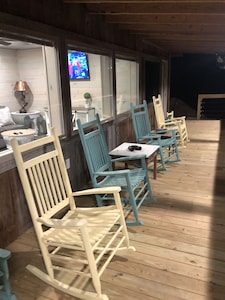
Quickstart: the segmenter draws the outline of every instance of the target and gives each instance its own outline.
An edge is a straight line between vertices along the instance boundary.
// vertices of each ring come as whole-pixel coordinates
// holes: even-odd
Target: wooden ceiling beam
[[[86,3],[103,4],[115,4],[128,3],[126,4],[134,3],[138,4],[149,3],[154,3],[158,2],[163,3],[169,3],[167,2],[173,3],[177,3],[178,1],[178,0],[65,0],[62,2],[67,3],[71,3],[78,4],[82,3],[82,4]],[[204,0],[179,0],[179,2],[180,3],[190,3],[194,2],[199,3],[225,3],[225,0],[223,1]]]
[[[167,34],[174,33],[184,33],[191,34],[196,33],[207,34],[223,34],[225,39],[225,26],[217,25],[208,25],[210,26],[205,25],[195,24],[196,25],[188,24],[179,24],[179,27],[175,24],[156,24],[125,24],[121,24],[120,27],[121,29],[126,30],[132,31],[138,34],[140,31],[145,32],[151,33],[154,32],[163,32]]]
[[[160,14],[160,12],[156,14],[144,15],[122,15],[124,16],[116,15],[110,15],[106,16],[106,19],[107,23],[126,24],[192,24],[213,25],[218,24],[222,25],[223,23],[225,26],[225,13],[223,14],[194,14],[196,15],[190,14],[180,14],[174,13],[169,15],[167,14]]]
[[[221,35],[207,35],[207,38],[205,35],[199,34],[191,34],[193,35],[187,34],[178,34],[176,33],[172,34],[160,33],[156,33],[146,34],[146,32],[141,32],[142,38],[144,41],[151,40],[166,41],[166,42],[170,41],[176,43],[174,42],[181,41],[179,42],[187,41],[192,42],[198,41],[199,43],[201,42],[205,42],[224,43],[225,41],[225,39],[222,38]]]
[[[160,14],[170,14],[175,12],[178,14],[197,14],[201,13],[208,14],[218,14],[225,13],[225,1],[220,1],[200,2],[202,3],[196,2],[185,2],[175,1],[165,2],[157,1],[149,3],[144,3],[137,5],[137,3],[130,3],[110,4],[100,3],[92,4],[87,4],[87,7],[92,13],[108,15],[113,15],[120,14],[118,15],[129,14]]]
[[[224,53],[225,46],[225,42],[215,45],[215,43],[211,42],[204,43],[200,44],[196,40],[196,43],[190,43],[189,41],[180,43],[176,41],[176,43],[172,42],[171,43],[163,41],[160,42],[156,44],[161,48],[166,50],[173,54],[180,53],[205,53],[209,54],[209,53],[213,54],[220,53]],[[151,46],[152,45],[152,41],[150,40],[146,40],[146,44]]]

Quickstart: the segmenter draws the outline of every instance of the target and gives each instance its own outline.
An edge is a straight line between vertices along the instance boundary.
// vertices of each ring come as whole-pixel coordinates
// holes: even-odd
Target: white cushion
[[[0,108],[0,127],[7,125],[10,125],[15,124],[15,123],[12,118],[11,115],[10,111],[8,107],[2,107],[4,108]]]

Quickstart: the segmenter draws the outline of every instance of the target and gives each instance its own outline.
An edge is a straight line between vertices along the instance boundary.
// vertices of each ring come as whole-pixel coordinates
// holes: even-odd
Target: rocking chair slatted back
[[[36,212],[35,217],[44,217],[50,218],[56,214],[59,210],[59,208],[63,209],[69,205],[72,210],[75,206],[74,200],[71,196],[72,192],[70,184],[68,181],[67,174],[64,167],[64,161],[60,161],[60,156],[58,152],[60,149],[59,145],[55,145],[54,149],[46,153],[42,153],[37,157],[28,160],[23,163],[23,159],[21,154],[18,154],[17,159],[22,165],[28,176],[22,178],[23,184],[26,188],[24,190],[26,196],[33,200],[36,205],[31,209]],[[47,144],[57,143],[57,141],[51,137],[45,137],[34,142],[34,146],[37,147]],[[21,153],[26,151],[27,144],[19,146],[21,147]],[[32,202],[28,202],[28,205],[32,205]]]
[[[100,130],[99,128],[98,130],[88,133],[85,137],[87,148],[86,154],[91,153],[92,153],[88,161],[89,167],[92,171],[93,173],[97,171],[112,170],[112,165],[110,161],[108,153],[108,149],[105,149],[105,143],[103,139],[103,135],[99,132]]]
[[[153,98],[153,102],[155,113],[155,115],[158,129],[159,128],[165,128],[165,119],[162,103],[161,99],[155,97],[155,96],[151,97]]]
[[[132,116],[133,122],[135,124],[139,124],[139,126],[134,126],[134,128],[136,140],[137,143],[141,143],[144,139],[145,141],[145,137],[149,137],[149,133],[151,132],[151,126],[149,121],[148,114],[146,114],[146,110],[136,110],[136,107],[132,106],[132,108],[135,108],[135,112]]]

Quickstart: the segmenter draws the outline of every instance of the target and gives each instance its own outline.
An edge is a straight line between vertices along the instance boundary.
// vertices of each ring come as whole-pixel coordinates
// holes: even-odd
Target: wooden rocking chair
[[[161,168],[158,168],[158,170],[166,170],[166,163],[176,162],[180,161],[176,138],[176,134],[175,130],[160,130],[152,131],[151,128],[149,116],[148,111],[147,103],[144,99],[143,104],[135,105],[132,103],[130,104],[132,120],[133,124],[136,141],[138,143],[142,143],[154,145],[159,145],[159,151],[160,157],[158,160],[159,164],[161,164]]]
[[[165,119],[162,103],[161,97],[159,94],[157,99],[154,95],[152,98],[153,98],[153,102],[155,113],[158,128],[161,129],[165,128],[169,130],[176,130],[176,136],[178,145],[184,147],[187,142],[189,141],[188,136],[188,134],[186,124],[186,118],[185,116],[179,117],[174,117],[174,112],[172,111],[168,113],[167,111],[167,118]]]
[[[17,166],[30,212],[40,247],[46,269],[46,273],[34,266],[28,265],[27,268],[34,274],[45,282],[62,291],[68,294],[81,299],[96,300],[106,300],[109,298],[102,291],[100,279],[103,272],[117,251],[123,249],[133,249],[129,244],[129,239],[120,199],[120,187],[114,187],[83,190],[85,191],[72,192],[59,140],[53,128],[50,136],[39,139],[19,146],[15,138],[12,142],[12,146]],[[75,198],[83,195],[102,194],[110,194],[115,201],[115,205],[100,208],[98,207],[81,208],[76,207]]]
[[[139,219],[138,209],[144,204],[155,202],[155,200],[152,194],[145,158],[145,155],[139,155],[131,157],[122,157],[111,159],[108,152],[108,148],[102,126],[98,114],[96,114],[96,119],[86,123],[82,123],[78,118],[77,122],[79,133],[84,152],[87,162],[93,186],[94,187],[121,186],[121,200],[123,204],[123,208],[129,217],[131,212],[134,219],[126,220],[126,224],[132,226],[143,225],[143,221]],[[139,161],[140,163],[137,168],[129,169],[128,168],[117,170],[113,168],[114,163],[119,162],[128,163],[134,161]],[[109,203],[113,200],[107,195],[96,195],[97,205],[100,206],[107,202]]]

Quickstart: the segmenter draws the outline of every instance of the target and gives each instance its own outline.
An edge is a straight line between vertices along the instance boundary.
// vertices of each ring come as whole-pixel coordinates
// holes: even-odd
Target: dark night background
[[[197,104],[198,94],[221,94],[225,93],[225,69],[220,69],[223,67],[223,63],[218,64],[216,55],[194,54],[192,55],[185,55],[178,57],[172,58],[171,65],[171,91],[170,95],[171,99],[171,106],[175,102],[183,102],[186,109],[187,110],[182,112],[188,116],[189,112],[193,118],[193,112],[191,112],[191,108],[193,110],[196,117],[197,108]],[[210,102],[216,107],[218,102],[215,99]],[[223,108],[221,106],[217,109],[221,110]],[[177,108],[175,103],[175,107],[173,109]],[[189,106],[190,110],[186,107]]]
[[[176,116],[185,115],[188,117],[196,118],[198,94],[221,94],[225,93],[225,70],[220,67],[224,67],[225,63],[217,63],[217,54],[187,54],[181,56],[173,57],[171,60],[171,72],[170,95],[170,110],[174,110]],[[146,97],[147,101],[151,101],[153,95],[157,95],[159,92],[160,76],[160,63],[146,62]],[[219,111],[224,110],[224,116],[225,114],[225,102],[223,99],[224,107],[219,104],[219,108],[215,106],[219,103],[214,98],[211,102],[215,109]],[[224,56],[220,55],[223,59]],[[221,116],[217,117],[221,119]]]

